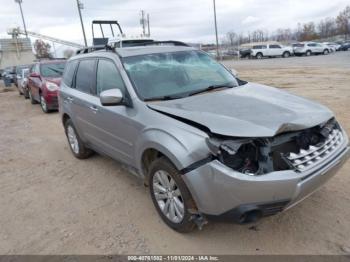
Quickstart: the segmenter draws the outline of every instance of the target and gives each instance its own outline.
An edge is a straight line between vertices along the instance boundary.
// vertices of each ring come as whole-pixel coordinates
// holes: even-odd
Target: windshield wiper
[[[176,95],[178,96],[172,95],[167,95],[165,96],[153,97],[145,99],[144,100],[145,102],[156,101],[167,100],[171,100],[183,98],[183,96],[180,96]]]
[[[232,88],[235,86],[224,84],[226,85],[221,84],[219,85],[211,85],[203,89],[192,92],[187,95],[190,96],[196,95],[202,93],[203,93],[217,89],[224,88]]]

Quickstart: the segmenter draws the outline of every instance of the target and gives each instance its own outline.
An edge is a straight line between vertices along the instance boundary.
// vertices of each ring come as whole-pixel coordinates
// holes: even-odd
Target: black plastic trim
[[[245,213],[254,211],[259,212],[260,216],[258,216],[256,221],[262,217],[271,216],[283,211],[290,201],[291,200],[284,200],[280,201],[272,202],[259,203],[247,204],[241,205],[220,215],[214,215],[202,214],[209,220],[224,222],[232,222],[240,224],[245,224],[254,221],[248,221],[242,220],[242,217]]]
[[[184,175],[185,174],[190,172],[208,163],[214,160],[216,158],[213,156],[208,156],[208,157],[203,159],[196,162],[195,162],[187,167],[180,170],[180,174]]]

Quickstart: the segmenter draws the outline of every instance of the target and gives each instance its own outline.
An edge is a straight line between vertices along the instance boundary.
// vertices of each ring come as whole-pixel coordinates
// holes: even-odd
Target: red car
[[[28,78],[28,85],[29,97],[32,104],[40,103],[43,112],[47,113],[53,110],[58,110],[58,101],[57,94],[63,73],[65,67],[66,61],[62,60],[48,60],[46,61],[41,61],[36,63],[32,66],[30,74]]]

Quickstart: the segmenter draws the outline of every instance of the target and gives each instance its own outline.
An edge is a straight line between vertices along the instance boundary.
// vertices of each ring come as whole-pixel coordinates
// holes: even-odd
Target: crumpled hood
[[[194,122],[208,128],[212,133],[226,136],[245,137],[270,137],[283,132],[300,130],[316,126],[328,120],[333,117],[333,113],[327,108],[319,104],[278,89],[253,83],[248,84],[235,88],[219,91],[210,92],[182,99],[154,102],[148,104],[149,107],[157,111],[161,112]]]

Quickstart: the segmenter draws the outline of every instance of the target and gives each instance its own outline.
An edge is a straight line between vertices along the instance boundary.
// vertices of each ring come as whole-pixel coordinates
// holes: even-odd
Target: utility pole
[[[150,16],[151,15],[147,14],[147,18],[148,32],[148,36],[149,38],[151,34],[150,31]]]
[[[146,23],[145,17],[145,13],[144,10],[141,10],[141,16],[140,23],[142,26],[143,31],[143,35],[144,37],[146,33],[145,30],[146,32],[146,27],[145,23]]]
[[[82,17],[81,10],[82,8],[83,10],[84,6],[82,2],[79,1],[81,0],[76,0],[77,2],[77,4],[79,15],[82,28],[83,35],[84,39],[85,47],[87,47],[87,43],[85,31]]]
[[[213,0],[214,12],[214,20],[215,28],[216,42],[216,46],[217,58],[220,59],[219,54],[219,47],[218,34],[217,25],[216,10],[216,2],[217,1]]]
[[[21,15],[24,28],[25,33],[27,38],[28,38],[27,30],[24,17],[22,7],[22,5],[21,5],[23,1],[21,0],[15,0],[15,2],[19,4]]]

